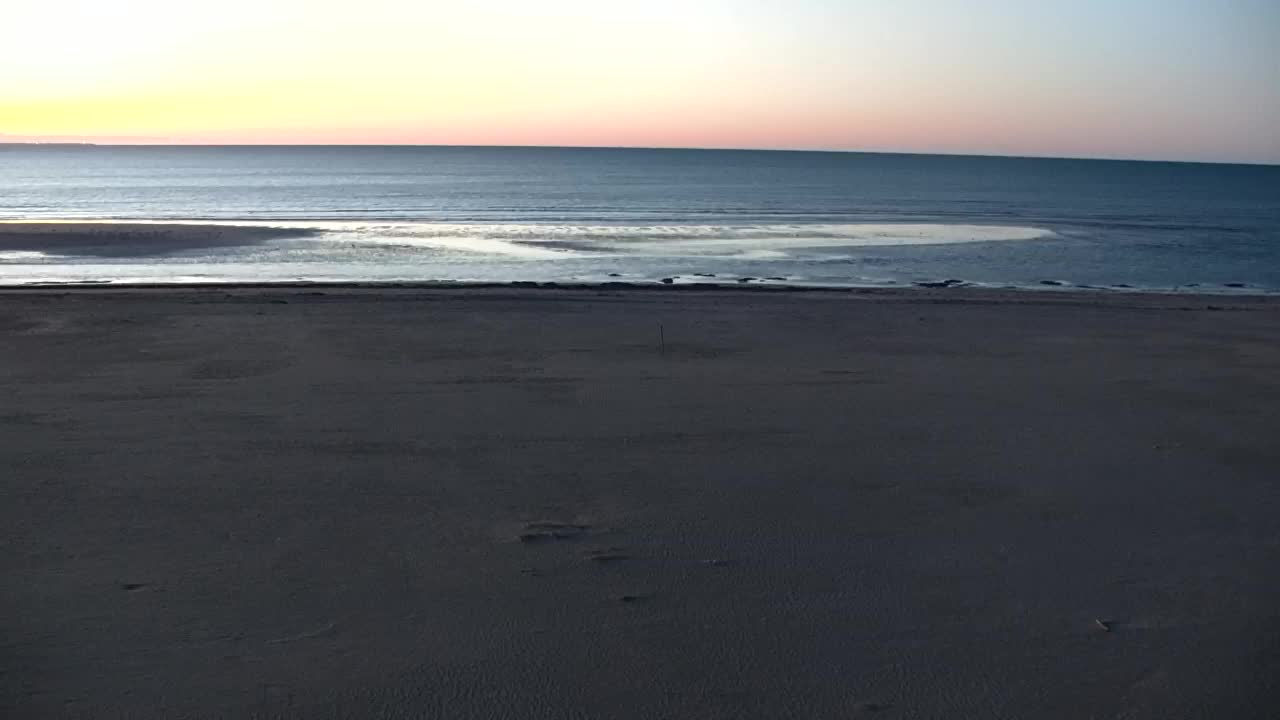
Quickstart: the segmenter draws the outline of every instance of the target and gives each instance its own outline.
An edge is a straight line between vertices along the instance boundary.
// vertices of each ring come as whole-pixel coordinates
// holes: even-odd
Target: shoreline
[[[435,278],[415,279],[415,270],[386,274],[387,279],[360,280],[358,272],[351,278],[324,279],[323,262],[334,268],[343,267],[345,260],[320,260],[321,265],[264,263],[283,279],[219,279],[219,275],[246,276],[247,270],[220,270],[219,251],[247,248],[275,249],[274,240],[317,239],[342,230],[325,227],[383,221],[213,220],[50,220],[0,220],[0,268],[24,268],[0,280],[0,288],[88,287],[233,287],[253,285],[340,287],[345,286],[394,287],[575,287],[699,290],[732,288],[782,290],[793,292],[860,292],[866,290],[1022,291],[1027,292],[1201,295],[1219,297],[1280,296],[1280,289],[1243,282],[1186,283],[1174,286],[1137,285],[1132,283],[1090,284],[1049,277],[1016,282],[977,281],[896,270],[875,281],[854,273],[848,281],[807,282],[804,259],[784,261],[778,271],[767,265],[734,267],[733,257],[668,256],[617,256],[616,264],[598,260],[591,266],[574,265],[589,256],[567,257],[563,268],[534,263],[528,278],[465,280]],[[74,268],[88,263],[141,260],[119,276],[143,277],[143,281],[77,274]],[[391,261],[385,267],[422,268],[422,274],[439,273],[428,259]],[[563,240],[541,242],[509,241],[515,246],[540,249],[570,246]],[[454,226],[460,223],[415,220],[385,221],[391,225]],[[183,271],[189,267],[201,267],[209,282],[191,281]],[[878,247],[901,249],[904,245],[854,245],[859,252],[873,252]],[[851,225],[918,227],[921,223],[855,223]],[[362,247],[336,236],[333,248]],[[925,248],[970,243],[959,240],[915,246]],[[396,242],[368,244],[367,249],[397,248]],[[468,266],[445,264],[455,274],[466,275]],[[211,258],[187,264],[202,250]],[[503,255],[493,255],[493,263],[510,262]],[[544,257],[535,262],[559,263],[559,258]],[[923,223],[927,225],[970,227],[963,224]],[[180,278],[174,282],[165,282],[166,273]],[[406,240],[406,248],[425,249]],[[438,248],[443,252],[451,252],[447,243]],[[70,279],[56,279],[60,273],[67,273]],[[309,272],[321,279],[303,279]],[[486,260],[472,266],[484,269]],[[254,261],[240,261],[250,268]]]
[[[400,297],[414,293],[448,295],[523,293],[530,297],[560,294],[598,297],[604,294],[667,295],[808,296],[845,297],[856,300],[970,304],[1017,304],[1151,306],[1218,310],[1234,304],[1246,306],[1280,304],[1280,292],[1226,292],[1222,293],[1151,291],[1133,289],[1004,287],[994,288],[971,286],[928,287],[919,285],[861,287],[697,282],[665,285],[659,281],[582,283],[546,281],[478,282],[431,281],[414,282],[284,281],[276,282],[164,283],[36,283],[20,285],[0,285],[0,295],[18,296],[107,295],[224,294],[235,292],[297,296],[386,295]]]

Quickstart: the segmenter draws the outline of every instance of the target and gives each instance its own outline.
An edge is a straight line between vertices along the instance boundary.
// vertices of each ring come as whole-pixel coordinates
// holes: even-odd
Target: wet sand
[[[891,718],[1271,718],[1280,702],[1280,299],[941,290],[834,292],[372,288],[0,290],[0,521],[5,531],[0,602],[0,714],[6,717]]]
[[[125,258],[162,256],[189,250],[256,245],[275,239],[311,236],[317,234],[315,229],[185,223],[144,223],[88,221],[30,222],[7,222],[0,222],[0,252],[26,251],[108,258]]]

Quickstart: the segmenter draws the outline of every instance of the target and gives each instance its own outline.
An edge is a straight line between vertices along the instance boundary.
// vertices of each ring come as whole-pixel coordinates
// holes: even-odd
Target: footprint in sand
[[[592,551],[587,556],[589,561],[599,564],[613,564],[630,559],[630,556],[623,552],[621,548],[608,548],[608,549]]]
[[[523,531],[518,536],[520,543],[533,544],[566,540],[575,540],[584,536],[591,528],[587,525],[555,522],[530,522],[525,525]]]

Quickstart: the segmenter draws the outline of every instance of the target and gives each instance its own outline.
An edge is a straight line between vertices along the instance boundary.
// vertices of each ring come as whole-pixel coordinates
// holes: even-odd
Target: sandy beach
[[[39,252],[103,258],[143,258],[176,253],[188,250],[249,246],[275,239],[310,236],[316,233],[310,229],[200,223],[69,221],[45,222],[20,222],[0,221],[0,252]]]
[[[1280,298],[942,290],[828,292],[389,287],[0,289],[0,563],[0,716],[32,718],[1275,718],[1280,699]]]

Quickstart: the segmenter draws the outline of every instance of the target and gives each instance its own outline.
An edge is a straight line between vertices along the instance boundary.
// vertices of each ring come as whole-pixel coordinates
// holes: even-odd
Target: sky
[[[6,0],[0,7],[0,141],[73,139],[104,142],[438,144],[775,148],[1066,156],[1280,163],[1280,0],[1255,0],[558,0]]]

